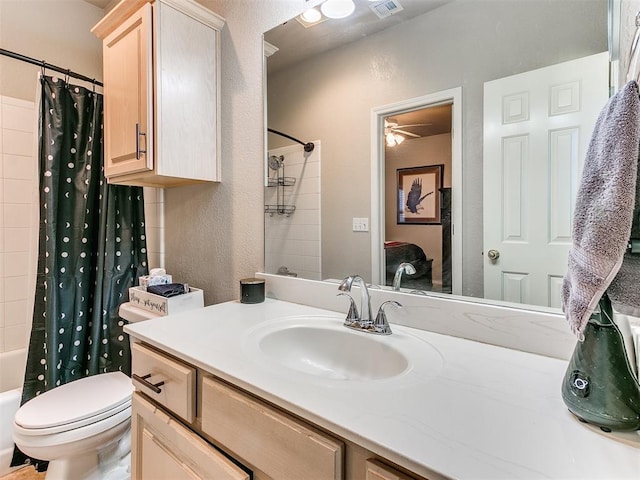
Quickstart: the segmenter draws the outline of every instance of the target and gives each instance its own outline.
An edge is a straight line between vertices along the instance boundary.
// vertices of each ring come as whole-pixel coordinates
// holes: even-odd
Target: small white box
[[[204,307],[203,290],[192,287],[189,287],[189,292],[184,294],[167,298],[146,291],[139,287],[131,287],[129,290],[129,301],[131,305],[154,313],[159,316],[163,316],[189,310],[200,308]]]

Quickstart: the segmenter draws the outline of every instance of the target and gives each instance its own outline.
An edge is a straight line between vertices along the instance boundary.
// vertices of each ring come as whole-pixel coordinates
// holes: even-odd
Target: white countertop
[[[164,350],[411,470],[428,478],[447,477],[458,479],[640,479],[640,437],[637,433],[607,434],[577,421],[567,410],[561,398],[560,385],[567,365],[564,361],[392,324],[394,335],[379,338],[400,347],[407,336],[424,341],[434,363],[440,362],[437,374],[424,374],[418,369],[396,378],[366,382],[324,379],[285,368],[265,360],[252,341],[258,329],[287,317],[302,315],[324,316],[317,321],[342,322],[344,314],[271,299],[252,305],[230,302],[126,326],[124,330],[141,340]]]

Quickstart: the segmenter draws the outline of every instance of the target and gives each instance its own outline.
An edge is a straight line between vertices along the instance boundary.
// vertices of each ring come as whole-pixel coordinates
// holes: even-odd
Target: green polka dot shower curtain
[[[22,403],[43,392],[85,376],[120,370],[130,375],[130,355],[128,339],[123,332],[123,324],[118,315],[118,305],[128,298],[128,288],[137,283],[138,276],[147,274],[147,262],[142,188],[110,185],[104,180],[102,136],[103,96],[81,87],[70,85],[61,79],[42,76],[41,80],[42,94],[39,131],[40,205],[39,251],[35,302]]]

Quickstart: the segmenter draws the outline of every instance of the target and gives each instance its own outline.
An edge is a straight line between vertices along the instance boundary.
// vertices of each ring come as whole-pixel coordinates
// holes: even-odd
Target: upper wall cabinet
[[[208,181],[220,181],[220,32],[225,20],[192,0],[121,0],[91,31],[103,41],[105,175],[109,183],[146,186],[165,187]]]

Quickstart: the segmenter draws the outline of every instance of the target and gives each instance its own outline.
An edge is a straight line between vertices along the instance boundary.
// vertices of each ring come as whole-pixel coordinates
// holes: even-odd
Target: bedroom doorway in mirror
[[[372,247],[373,283],[392,286],[395,282],[404,291],[432,291],[444,293],[461,293],[461,230],[458,226],[461,212],[461,146],[455,122],[460,123],[460,88],[373,109],[372,130],[373,134],[372,197],[373,218],[378,218],[379,231],[372,231]],[[403,270],[399,285],[396,273],[402,264],[411,264]]]

